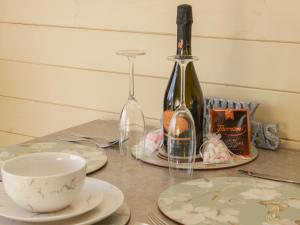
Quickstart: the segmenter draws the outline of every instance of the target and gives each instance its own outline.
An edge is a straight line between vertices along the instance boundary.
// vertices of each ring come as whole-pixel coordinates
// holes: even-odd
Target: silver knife
[[[256,172],[244,170],[238,170],[240,173],[245,175],[259,178],[270,180],[284,182],[289,183],[296,184],[300,185],[300,181],[293,180],[280,177],[270,175],[266,174],[264,174]]]

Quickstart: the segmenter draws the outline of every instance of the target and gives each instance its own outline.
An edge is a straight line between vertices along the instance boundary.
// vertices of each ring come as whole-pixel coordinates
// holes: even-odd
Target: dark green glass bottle
[[[195,123],[196,133],[196,144],[197,154],[199,151],[199,149],[203,142],[203,123],[204,103],[202,91],[199,82],[193,63],[192,62],[187,65],[186,70],[185,93],[185,97],[186,105],[190,111],[193,117]],[[166,150],[167,146],[167,136],[169,123],[174,111],[178,108],[180,101],[180,67],[177,62],[175,64],[172,73],[165,92],[164,99],[163,113],[164,147]],[[193,20],[192,13],[192,7],[189,5],[183,4],[185,5],[179,5],[177,9],[177,55],[192,55],[191,46],[191,32]]]

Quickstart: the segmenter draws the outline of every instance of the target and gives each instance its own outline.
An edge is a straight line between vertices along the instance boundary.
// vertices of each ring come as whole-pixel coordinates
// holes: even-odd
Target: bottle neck
[[[191,48],[191,30],[192,24],[178,24],[177,27],[177,55],[192,55]]]

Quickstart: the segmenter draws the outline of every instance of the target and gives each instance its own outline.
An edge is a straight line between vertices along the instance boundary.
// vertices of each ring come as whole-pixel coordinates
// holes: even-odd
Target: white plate
[[[46,225],[88,225],[93,224],[106,218],[111,215],[120,208],[124,200],[123,194],[118,188],[107,182],[92,178],[85,178],[91,182],[94,188],[100,190],[103,194],[103,200],[99,206],[92,210],[84,214],[71,218],[63,220],[50,222],[39,223],[39,224]],[[38,223],[30,222],[19,222],[15,220],[8,219],[0,217],[0,225],[37,225]],[[0,197],[0,210],[3,206],[2,195]]]
[[[89,211],[96,207],[102,202],[103,198],[103,193],[94,185],[95,183],[94,179],[86,178],[82,191],[79,195],[70,206],[62,210],[56,212],[48,213],[35,213],[27,211],[20,207],[15,204],[7,195],[4,190],[3,185],[0,185],[0,198],[1,202],[0,211],[0,215],[6,218],[22,221],[29,222],[45,222],[61,220],[66,219],[80,215]]]

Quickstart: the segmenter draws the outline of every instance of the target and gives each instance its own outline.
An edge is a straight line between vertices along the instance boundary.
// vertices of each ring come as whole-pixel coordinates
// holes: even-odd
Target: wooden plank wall
[[[146,49],[147,55],[136,59],[136,95],[142,106],[148,122],[158,124],[162,111],[162,101],[165,88],[173,65],[165,59],[167,55],[175,54],[176,40],[176,28],[175,21],[177,4],[188,3],[193,6],[194,19],[193,32],[193,53],[201,58],[195,65],[205,95],[253,101],[261,104],[254,119],[265,122],[279,122],[281,131],[282,147],[300,150],[300,62],[300,17],[299,12],[300,4],[299,0],[213,0],[209,1],[201,0],[100,0],[29,0],[25,1],[11,0],[0,0],[0,146],[15,143],[99,118],[117,118],[126,99],[128,90],[127,83],[127,71],[128,67],[126,59],[115,55],[116,50],[134,48]]]

